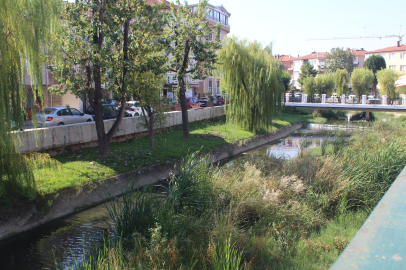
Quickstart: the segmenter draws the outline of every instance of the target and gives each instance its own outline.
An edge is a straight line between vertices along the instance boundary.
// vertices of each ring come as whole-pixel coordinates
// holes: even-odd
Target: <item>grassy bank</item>
[[[149,136],[141,137],[124,142],[110,145],[110,156],[102,160],[97,159],[98,152],[97,147],[78,151],[51,158],[50,160],[38,158],[36,162],[37,168],[34,172],[37,187],[40,193],[48,194],[56,192],[64,188],[77,186],[123,173],[143,167],[158,163],[171,163],[181,159],[189,153],[200,150],[203,152],[242,140],[248,139],[256,135],[252,132],[243,130],[233,125],[226,123],[225,117],[217,120],[190,124],[190,139],[186,140],[182,138],[182,127],[171,130],[158,133],[155,137],[155,149],[151,149],[149,145]],[[275,121],[272,130],[297,122],[303,117],[299,115],[283,114]]]
[[[34,153],[25,156],[25,160],[29,167],[32,168],[37,196],[35,202],[29,201],[23,198],[11,197],[0,198],[0,213],[2,217],[8,217],[14,213],[22,211],[34,203],[40,208],[46,209],[52,202],[52,195],[66,188],[79,187],[83,185],[157,163],[172,163],[178,161],[189,153],[200,150],[203,152],[242,140],[253,138],[255,134],[227,123],[225,118],[216,120],[190,124],[190,139],[186,140],[182,138],[182,127],[160,132],[155,135],[155,149],[151,149],[149,145],[149,136],[141,137],[120,143],[114,143],[110,145],[110,157],[103,160],[96,159],[98,151],[96,147],[69,153],[55,157],[51,157],[47,154]],[[282,113],[278,117],[269,131],[274,131],[279,128],[299,121],[305,116],[298,114],[290,114]]]
[[[92,257],[86,256],[83,264],[72,268],[93,269],[328,269],[355,234],[373,208],[406,164],[406,151],[405,126],[402,121],[392,121],[384,123],[377,122],[368,130],[362,130],[354,134],[348,145],[341,144],[337,150],[327,150],[328,156],[317,156],[307,153],[301,157],[288,161],[273,157],[258,160],[256,156],[248,157],[244,166],[236,168],[211,168],[205,159],[190,157],[182,163],[179,175],[171,179],[166,200],[157,200],[148,192],[126,194],[123,202],[113,200],[109,208],[115,225],[104,240],[104,244],[94,250]]]

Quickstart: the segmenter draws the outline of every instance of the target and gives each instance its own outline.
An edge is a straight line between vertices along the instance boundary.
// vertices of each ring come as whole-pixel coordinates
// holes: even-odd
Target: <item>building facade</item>
[[[305,56],[299,57],[293,59],[293,70],[292,85],[297,88],[301,88],[302,87],[299,83],[298,81],[301,70],[302,65],[303,65],[308,62],[309,63],[320,73],[324,72],[325,62],[325,57],[327,53],[321,52],[314,52],[310,54]]]
[[[385,48],[367,52],[365,58],[366,59],[375,54],[380,55],[384,58],[386,63],[386,68],[391,69],[396,72],[406,72],[406,44],[402,44],[398,41],[396,46],[390,47]]]

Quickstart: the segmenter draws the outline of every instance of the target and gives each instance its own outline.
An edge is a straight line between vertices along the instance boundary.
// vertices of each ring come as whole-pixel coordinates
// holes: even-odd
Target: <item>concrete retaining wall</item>
[[[15,132],[16,136],[19,136],[21,141],[20,152],[23,153],[37,152],[56,148],[93,142],[97,142],[97,136],[95,122],[86,123],[60,126],[45,128],[31,129]],[[119,137],[144,132],[148,130],[143,127],[143,119],[140,117],[133,117],[129,118],[124,118],[114,137]],[[190,123],[193,122],[218,117],[225,115],[224,106],[217,106],[219,107],[206,108],[191,110],[188,111],[188,118]],[[182,117],[181,112],[168,112],[165,128],[182,124]],[[115,120],[104,120],[106,134],[112,126]]]

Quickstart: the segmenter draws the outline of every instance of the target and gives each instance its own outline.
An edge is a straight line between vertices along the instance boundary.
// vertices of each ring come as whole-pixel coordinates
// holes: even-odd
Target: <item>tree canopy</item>
[[[133,83],[131,73],[141,73],[150,71],[157,73],[162,73],[162,66],[167,62],[167,58],[162,52],[168,43],[168,37],[164,33],[164,25],[166,25],[164,14],[160,12],[162,5],[148,5],[145,0],[110,1],[84,0],[77,0],[75,4],[69,4],[64,27],[64,34],[61,38],[61,44],[54,44],[61,46],[63,53],[58,57],[54,56],[54,64],[51,68],[55,77],[62,86],[57,91],[63,93],[69,90],[80,98],[86,96],[94,111],[99,147],[99,158],[106,158],[109,154],[109,144],[122,121],[127,98],[131,93],[128,86]],[[116,96],[120,96],[120,108],[118,116],[110,129],[106,134],[103,119],[103,94],[110,91],[116,92]]]
[[[346,69],[348,73],[350,73],[351,74],[354,69],[354,65],[353,63],[355,56],[350,50],[345,50],[338,48],[334,48],[326,55],[325,60],[325,70],[328,72],[335,73],[337,69]]]
[[[34,178],[31,168],[24,157],[16,149],[16,141],[9,132],[13,129],[19,129],[24,127],[24,121],[23,114],[25,109],[27,94],[27,87],[23,85],[24,77],[30,74],[30,88],[41,97],[43,88],[42,83],[42,72],[45,54],[48,49],[49,40],[59,36],[60,22],[59,16],[62,11],[62,2],[58,0],[0,0],[0,103],[0,203],[22,197],[33,199],[36,194]]]
[[[396,94],[396,89],[395,82],[398,78],[398,76],[393,70],[389,69],[381,69],[376,72],[377,82],[378,80],[379,85],[379,89],[380,95],[387,95],[388,98],[391,99],[395,98]]]
[[[317,89],[316,84],[315,78],[311,76],[309,77],[307,77],[304,81],[304,93],[309,95],[308,96],[312,99],[313,99]]]
[[[307,62],[301,66],[301,69],[298,80],[299,84],[303,86],[304,84],[304,80],[308,77],[316,77],[316,76],[318,73],[318,71],[313,68],[315,67],[308,62]]]
[[[372,71],[374,74],[374,82],[373,80],[375,90],[377,83],[377,79],[376,75],[377,71],[381,70],[386,68],[386,63],[384,57],[383,57],[380,55],[376,55],[374,54],[365,60],[363,67],[368,69]]]
[[[167,29],[170,39],[170,44],[167,48],[167,52],[171,55],[169,66],[171,72],[175,73],[174,77],[178,79],[178,92],[182,110],[183,138],[189,138],[189,131],[188,116],[186,98],[187,78],[196,79],[204,79],[213,72],[217,60],[215,51],[221,47],[220,38],[220,28],[221,24],[219,23],[214,27],[209,25],[208,21],[203,21],[209,11],[207,9],[208,0],[204,0],[200,1],[195,11],[191,14],[187,1],[183,4],[178,0],[176,2],[177,8],[171,3],[171,10]],[[216,29],[216,36],[215,40],[209,40],[207,37],[213,34]]]
[[[352,74],[351,76],[351,80],[352,90],[356,96],[360,97],[363,95],[367,94],[372,84],[374,79],[374,75],[372,71],[368,69],[364,68],[360,69],[355,69]]]
[[[290,72],[284,71],[283,71],[279,73],[279,79],[283,84],[285,88],[285,91],[288,91],[290,86],[291,77],[289,73]]]
[[[322,73],[324,74],[320,74],[315,78],[316,90],[320,95],[323,94],[331,95],[332,91],[333,93],[334,85],[334,75],[331,73]]]
[[[335,73],[335,85],[337,89],[337,95],[340,96],[343,94],[347,94],[348,92],[348,88],[347,84],[348,84],[349,75],[346,69],[337,69]]]
[[[278,63],[272,55],[270,47],[263,48],[257,41],[251,42],[244,40],[238,40],[235,36],[225,39],[224,46],[217,52],[220,63],[217,70],[219,76],[221,76],[221,89],[226,92],[230,97],[230,104],[226,107],[227,119],[229,122],[234,123],[243,128],[256,132],[262,132],[266,130],[270,127],[277,108],[281,103],[281,95],[285,90],[283,83],[278,80],[278,75],[281,71],[278,66]]]

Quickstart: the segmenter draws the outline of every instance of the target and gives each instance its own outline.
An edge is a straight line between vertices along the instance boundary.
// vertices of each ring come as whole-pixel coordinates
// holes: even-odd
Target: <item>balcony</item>
[[[216,17],[215,19],[215,17],[211,15],[207,15],[206,18],[207,19],[213,20],[221,23],[221,24],[229,26],[228,19],[224,19]]]

